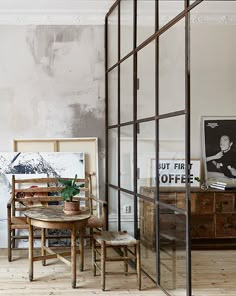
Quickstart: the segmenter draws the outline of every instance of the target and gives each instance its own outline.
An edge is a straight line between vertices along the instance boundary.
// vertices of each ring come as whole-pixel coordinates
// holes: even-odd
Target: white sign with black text
[[[159,163],[159,177],[158,175],[160,187],[161,186],[165,186],[184,187],[186,182],[185,167],[185,160],[179,159],[176,159],[172,160],[160,160]],[[200,178],[200,160],[191,160],[191,168],[190,180],[191,186],[195,187],[199,187],[200,185],[198,181],[194,179],[196,177]],[[156,180],[155,175],[156,177],[156,163],[155,159],[151,159],[151,186],[155,186],[156,184]]]

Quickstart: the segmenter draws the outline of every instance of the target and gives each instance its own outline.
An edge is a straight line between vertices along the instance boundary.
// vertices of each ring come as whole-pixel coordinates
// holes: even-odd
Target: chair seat
[[[106,242],[106,245],[115,246],[133,246],[137,244],[137,240],[125,232],[120,232],[104,231],[99,232],[101,233],[97,233],[93,235],[94,239],[98,242],[97,243],[101,244],[102,240]]]
[[[104,224],[102,219],[98,218],[97,216],[91,215],[91,216],[88,220],[87,228],[99,228],[103,227],[103,223]]]
[[[101,272],[101,280],[102,290],[105,291],[106,283],[106,275],[113,275],[124,274],[126,275],[135,273],[137,275],[138,287],[141,291],[141,274],[140,245],[140,241],[136,239],[124,231],[101,231],[101,232],[93,234],[92,241],[92,259],[93,273],[95,277],[97,269]],[[116,268],[111,271],[106,271],[106,262],[115,262],[122,261],[124,265],[123,271],[117,271]],[[134,260],[135,266],[135,272],[130,272],[128,269],[128,264],[130,260]],[[118,255],[113,256],[113,252],[108,252],[107,248],[119,249]]]

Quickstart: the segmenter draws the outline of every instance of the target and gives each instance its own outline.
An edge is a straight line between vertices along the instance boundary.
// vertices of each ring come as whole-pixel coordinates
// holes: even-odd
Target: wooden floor
[[[192,251],[192,280],[193,292],[194,296],[232,296],[236,296],[236,250],[211,250],[207,251]]]
[[[1,248],[0,253],[0,296],[18,295],[23,296],[43,296],[52,295],[56,296],[67,295],[110,295],[114,296],[119,295],[151,295],[164,296],[165,294],[157,288],[153,282],[149,280],[146,276],[142,275],[142,291],[138,291],[136,287],[136,279],[135,275],[123,276],[108,276],[107,285],[107,291],[102,292],[100,286],[100,276],[93,277],[91,269],[91,249],[86,249],[85,271],[77,273],[77,289],[71,289],[70,272],[70,268],[66,265],[54,259],[49,261],[47,266],[42,266],[40,262],[34,262],[34,281],[29,283],[28,276],[28,265],[27,252],[24,250],[14,252],[14,261],[10,263],[7,261],[6,250]],[[193,296],[236,296],[236,251],[193,251],[192,256],[193,267],[192,271],[193,285]],[[185,295],[184,291],[178,290],[174,290],[171,295],[178,296]]]

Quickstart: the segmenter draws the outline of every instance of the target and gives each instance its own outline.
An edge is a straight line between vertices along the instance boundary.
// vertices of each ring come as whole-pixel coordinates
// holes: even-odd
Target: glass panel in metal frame
[[[118,190],[117,190],[110,187],[108,189],[108,220],[109,222],[108,229],[112,231],[117,231],[118,229]]]
[[[122,62],[120,66],[120,122],[123,123],[128,122],[133,120],[133,57],[131,57]]]
[[[155,67],[156,63],[155,58],[155,40],[138,52],[138,63],[137,67],[138,71],[138,78],[139,84],[138,82],[137,99],[137,117],[138,119],[150,117],[155,115],[155,82],[156,84]]]
[[[121,53],[121,58],[125,56],[130,52],[133,50],[133,29],[134,31],[133,24],[133,5],[134,1],[132,0],[126,0],[124,1],[120,1],[120,25],[121,45],[121,49],[120,47]]]
[[[133,175],[134,177],[133,170],[133,125],[127,125],[129,126],[124,126],[120,128],[120,187],[125,189],[128,190],[133,190]]]
[[[108,182],[109,184],[117,186],[118,184],[118,130],[117,128],[113,128],[108,130]]]
[[[186,205],[181,201],[185,202],[185,182],[186,184],[185,167],[183,163],[185,156],[185,116],[182,115],[159,120],[159,132],[160,136],[159,141],[159,173],[158,177],[160,188],[159,199],[161,203],[160,206],[159,223],[160,247],[160,283],[163,288],[171,294],[178,289],[183,289],[183,296],[186,286],[186,276],[187,272],[186,267],[186,215],[178,209]],[[154,185],[156,179],[155,175],[153,179]],[[181,193],[182,198],[178,197]],[[155,170],[155,163],[154,166],[153,173]],[[169,208],[170,205],[174,208]]]
[[[185,215],[174,210],[169,209],[164,206],[160,206],[160,226],[159,230],[160,238],[160,283],[162,287],[172,295],[174,291],[182,292],[185,296],[186,286],[186,223],[186,219]]]
[[[156,221],[155,223],[156,216],[155,203],[148,200],[144,198],[138,198],[138,213],[139,229],[140,235],[141,255],[142,269],[154,280],[156,280],[156,240]],[[147,188],[143,188],[142,193],[149,198],[154,199],[153,191],[146,187]]]
[[[137,0],[137,45],[141,44],[143,42],[155,32],[155,0],[144,1],[142,0]]]
[[[159,113],[163,114],[176,111],[185,109],[185,29],[184,20],[181,20],[180,22],[171,28],[164,34],[160,36],[159,41]]]
[[[115,125],[119,124],[118,123],[118,69],[117,67],[108,73],[108,107],[107,105],[108,111],[108,126]]]
[[[175,189],[184,190],[186,181],[185,172],[185,166],[183,162],[185,159],[185,115],[177,116],[159,120],[159,136],[160,134],[159,143],[159,173],[158,180],[159,178],[160,191],[163,192],[170,190],[173,192],[173,188]],[[151,165],[152,177],[152,185],[156,184],[155,168],[156,164],[153,161]]]
[[[121,209],[121,230],[123,230],[127,231],[130,235],[134,236],[134,196],[130,194],[123,192],[120,193]]]
[[[138,177],[137,181],[138,193],[141,193],[142,189],[142,187],[148,186],[150,188],[152,184],[151,183],[151,167],[153,160],[155,160],[156,145],[155,140],[155,121],[149,121],[151,122],[140,123],[139,126],[139,132],[137,136],[137,165]]]
[[[109,68],[118,62],[118,7],[116,7],[109,16],[108,19],[108,68]]]

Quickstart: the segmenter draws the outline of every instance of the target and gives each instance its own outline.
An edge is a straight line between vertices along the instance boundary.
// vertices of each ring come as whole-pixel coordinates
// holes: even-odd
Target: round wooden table
[[[46,259],[58,258],[65,263],[71,266],[72,280],[72,287],[75,288],[76,286],[76,254],[80,252],[80,270],[83,271],[84,259],[84,244],[83,240],[84,234],[84,229],[86,226],[90,215],[89,211],[83,211],[78,215],[66,215],[63,211],[63,207],[59,206],[51,206],[47,207],[34,208],[26,211],[25,214],[28,220],[29,228],[29,280],[32,281],[33,279],[33,261],[42,261],[43,265],[47,264],[46,263]],[[70,252],[57,253],[53,250],[45,246],[46,239],[45,230],[47,229],[67,229],[71,230],[71,248]],[[41,228],[41,256],[34,257],[33,250],[33,242],[34,240],[33,227]],[[79,231],[80,247],[78,251],[76,249],[76,237],[77,231]],[[67,260],[64,256],[69,256],[67,255],[71,255],[71,261]],[[46,254],[47,251],[50,254]]]

